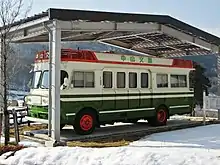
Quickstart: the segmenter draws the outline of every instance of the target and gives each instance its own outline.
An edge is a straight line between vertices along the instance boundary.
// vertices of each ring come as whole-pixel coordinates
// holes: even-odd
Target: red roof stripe
[[[172,60],[172,64],[171,65],[165,64],[161,64],[145,63],[135,62],[117,61],[103,60],[99,60],[96,55],[95,52],[86,50],[80,50],[66,49],[62,49],[61,52],[61,61],[65,61],[86,62],[97,63],[116,64],[132,65],[149,66],[155,66],[166,67],[185,68],[193,68],[193,64],[192,61],[188,60],[178,59],[169,59]],[[48,61],[49,56],[48,51],[40,51],[36,56],[35,62],[44,62]],[[106,52],[106,56],[108,55]],[[152,59],[154,59],[153,56]],[[115,55],[117,55],[116,53]]]

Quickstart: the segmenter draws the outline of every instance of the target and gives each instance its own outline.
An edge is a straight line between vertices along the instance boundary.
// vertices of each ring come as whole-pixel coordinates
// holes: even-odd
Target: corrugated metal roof
[[[182,39],[172,36],[172,34],[167,34],[156,31],[147,33],[136,34],[137,32],[133,31],[119,32],[121,31],[95,32],[97,33],[90,32],[86,34],[88,32],[81,32],[69,31],[67,32],[62,32],[62,36],[65,40],[74,41],[78,41],[85,40],[86,37],[89,40],[101,40],[106,44],[111,44],[115,46],[123,47],[131,50],[135,50],[146,54],[155,55],[168,54],[171,56],[185,55],[192,54],[198,55],[203,54],[209,54],[213,52],[197,45],[190,43],[190,44]],[[191,36],[199,38],[209,43],[219,46],[220,44],[220,38],[183,22],[167,15],[138,14],[132,13],[105,12],[101,11],[76,10],[64,9],[60,9],[50,8],[46,11],[33,16],[22,19],[11,24],[10,26],[22,25],[22,24],[46,17],[47,17],[51,20],[55,19],[63,21],[79,21],[81,20],[85,22],[99,22],[106,21],[120,23],[130,22],[141,23],[157,23],[162,26],[171,27],[177,30],[190,35]],[[38,42],[42,41],[46,41],[48,38],[48,34],[41,34],[37,38],[27,39],[30,41]],[[104,41],[103,39],[108,37],[113,39],[109,39]]]
[[[220,38],[216,36],[199,29],[174,18],[167,15],[158,15],[146,14],[124,13],[112,12],[92,11],[84,10],[80,10],[60,9],[50,8],[46,11],[38,14],[36,14],[33,16],[22,19],[11,24],[11,26],[14,26],[28,22],[44,17],[48,16],[50,20],[51,19],[56,19],[65,21],[78,20],[82,20],[98,22],[103,21],[125,22],[136,22],[140,23],[151,22],[155,22],[161,24],[167,25],[168,26],[172,26],[172,27],[194,36],[202,38],[207,41],[214,44],[219,45],[220,45]]]
[[[210,42],[215,44],[220,45],[220,38],[216,36],[199,29],[174,18],[167,15],[161,15],[143,14],[127,13],[109,12],[93,11],[79,10],[59,9],[50,8],[49,10],[48,8],[49,14],[49,18],[52,19],[56,19],[65,21],[74,20],[84,20],[97,22],[104,21],[125,22],[136,22],[140,23],[151,22],[155,22],[157,23],[171,26],[179,30],[181,30],[191,35],[198,37],[200,37]]]

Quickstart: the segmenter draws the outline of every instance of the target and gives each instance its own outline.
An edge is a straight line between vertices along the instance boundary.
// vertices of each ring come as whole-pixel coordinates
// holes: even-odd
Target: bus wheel
[[[156,116],[152,118],[151,118],[148,120],[149,124],[155,126],[159,126],[166,125],[168,117],[168,112],[167,108],[163,107],[165,106],[160,106],[156,111]]]
[[[74,124],[74,129],[77,134],[85,135],[90,134],[95,130],[96,122],[96,115],[91,111],[85,110],[81,112],[76,116],[76,118]]]

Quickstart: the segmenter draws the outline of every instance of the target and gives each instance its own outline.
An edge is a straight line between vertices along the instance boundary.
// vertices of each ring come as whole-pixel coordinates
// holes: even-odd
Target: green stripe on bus
[[[162,95],[180,95],[189,94],[193,94],[193,92],[179,92],[177,93],[131,93],[115,94],[89,94],[71,95],[61,94],[61,96],[59,97],[64,98],[85,98],[100,97],[114,97],[117,96],[115,97],[119,96],[117,97],[124,96],[155,96],[159,95],[157,96]]]

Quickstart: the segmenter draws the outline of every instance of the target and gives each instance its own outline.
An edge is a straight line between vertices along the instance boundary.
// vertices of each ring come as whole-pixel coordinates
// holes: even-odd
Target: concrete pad
[[[88,135],[77,135],[74,131],[73,127],[71,126],[64,127],[64,129],[60,131],[61,137],[61,141],[79,141],[83,139],[90,139],[94,138],[98,139],[99,137],[108,136],[110,137],[116,135],[120,134],[123,132],[128,133],[146,130],[149,129],[160,129],[163,127],[154,127],[150,126],[147,122],[143,121],[140,122],[136,124],[127,123],[129,124],[123,123],[121,124],[123,125],[117,125],[108,127],[104,127],[96,128],[96,129],[92,134]],[[33,131],[26,131],[25,134],[26,136],[30,136],[36,138],[47,141],[51,141],[51,139],[52,138],[48,137],[48,130],[37,130]],[[202,121],[202,117],[198,117],[195,119],[196,118],[192,118],[196,121],[191,121],[191,119],[190,118],[182,119],[183,120],[178,119],[174,120],[176,119],[169,120],[167,126],[165,127],[171,126],[190,123],[193,124],[193,123]]]

